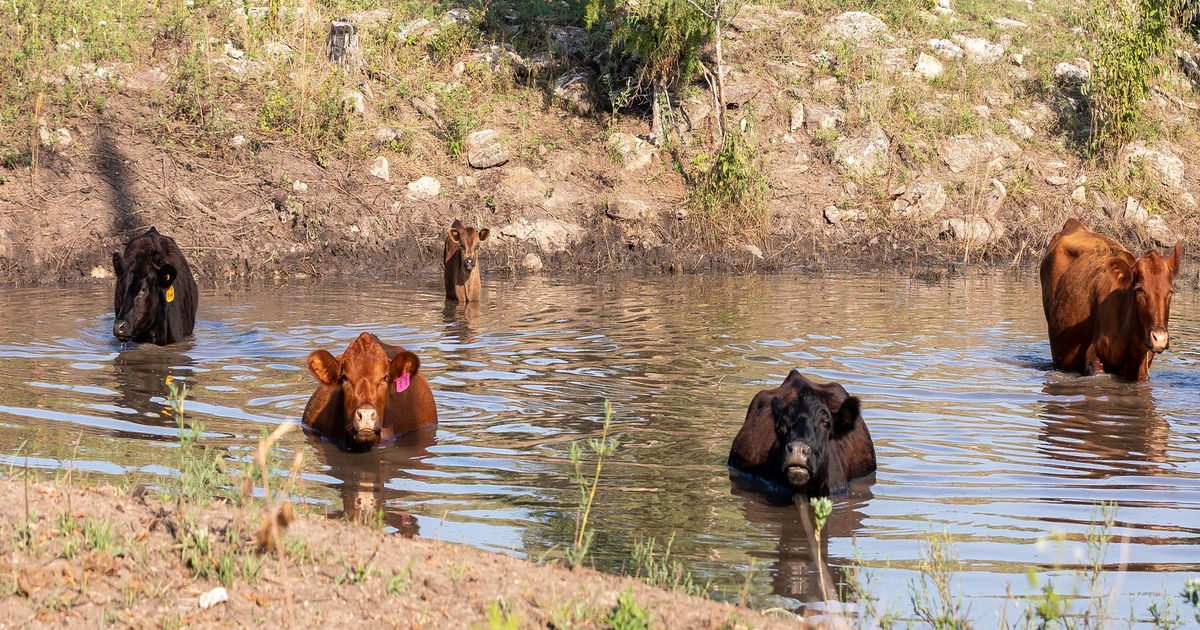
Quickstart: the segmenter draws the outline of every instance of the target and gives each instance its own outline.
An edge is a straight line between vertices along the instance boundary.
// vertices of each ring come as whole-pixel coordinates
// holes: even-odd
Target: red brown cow
[[[444,277],[447,300],[463,302],[479,302],[481,298],[481,276],[477,261],[478,245],[488,239],[490,231],[487,227],[477,231],[472,227],[465,227],[457,218],[450,228],[445,241],[444,254]]]
[[[1042,295],[1053,361],[1060,368],[1089,375],[1108,372],[1129,380],[1145,380],[1154,355],[1169,347],[1168,323],[1173,292],[1172,282],[1179,273],[1183,250],[1182,241],[1177,242],[1170,256],[1165,258],[1154,250],[1136,258],[1116,241],[1090,231],[1073,217],[1050,242],[1040,268]]]
[[[781,485],[791,492],[813,497],[846,490],[850,480],[868,475],[876,471],[876,458],[872,440],[860,413],[860,402],[837,383],[815,384],[793,369],[779,387],[760,391],[751,402],[743,425],[734,439],[728,462],[729,466],[743,473],[758,477],[773,485]]]
[[[363,333],[337,358],[325,350],[314,351],[308,356],[307,365],[320,384],[307,403],[302,419],[305,427],[347,450],[364,451],[404,433],[437,423],[437,412],[431,389],[419,369],[419,357],[401,348],[383,343],[371,333]]]

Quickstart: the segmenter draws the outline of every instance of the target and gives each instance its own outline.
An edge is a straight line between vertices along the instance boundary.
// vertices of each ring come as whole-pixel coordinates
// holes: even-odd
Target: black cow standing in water
[[[192,334],[198,302],[198,289],[183,253],[172,238],[160,234],[152,226],[147,232],[133,239],[126,245],[124,254],[113,253],[113,262],[116,279],[114,305],[116,316],[112,333],[121,341],[150,342],[159,345],[166,345],[180,340]]]

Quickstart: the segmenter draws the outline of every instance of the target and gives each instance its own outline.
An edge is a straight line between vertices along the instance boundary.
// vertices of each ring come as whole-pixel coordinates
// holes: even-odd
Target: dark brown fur
[[[198,289],[184,255],[172,238],[160,234],[152,226],[147,232],[129,241],[122,254],[113,253],[113,263],[116,279],[114,297],[115,320],[113,328],[114,334],[120,341],[149,342],[159,345],[166,345],[180,340],[192,334],[198,305]]]
[[[1081,222],[1072,217],[1050,241],[1040,269],[1043,303],[1054,365],[1066,370],[1088,374],[1108,372],[1129,380],[1146,380],[1153,356],[1169,347],[1168,328],[1173,281],[1178,274],[1183,253],[1182,241],[1178,242],[1167,259],[1152,250],[1136,258],[1117,242],[1088,230]]]
[[[840,384],[834,382],[822,384],[814,383],[793,369],[779,387],[760,391],[751,402],[743,425],[734,439],[728,462],[731,467],[775,484],[786,486],[787,482],[781,469],[784,458],[784,446],[777,437],[775,408],[791,404],[804,386],[810,387],[832,415],[836,415],[850,396]],[[855,415],[853,428],[847,433],[830,440],[825,458],[825,481],[815,494],[844,491],[848,486],[849,481],[875,472],[877,465],[872,439],[860,413]]]
[[[432,425],[437,422],[437,410],[431,389],[419,369],[419,358],[400,347],[385,344],[369,333],[363,333],[341,354],[335,357],[322,349],[311,353],[308,359],[309,368],[319,382],[304,411],[303,424],[308,429],[348,450],[366,450],[402,434]],[[372,406],[379,417],[378,429],[373,436],[364,437],[356,427],[354,413],[364,406]],[[406,391],[395,392],[396,380],[404,373],[409,373],[410,382]]]
[[[480,268],[477,262],[478,247],[480,243],[486,241],[491,233],[487,227],[477,231],[472,227],[466,227],[456,218],[447,234],[444,249],[444,277],[447,300],[463,302],[479,302],[481,298],[481,277]]]

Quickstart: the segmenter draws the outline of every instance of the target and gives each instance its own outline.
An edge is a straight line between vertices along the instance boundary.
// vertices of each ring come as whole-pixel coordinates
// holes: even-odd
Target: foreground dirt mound
[[[0,519],[0,533],[9,543],[0,550],[0,627],[36,628],[121,626],[134,628],[201,627],[330,627],[381,628],[608,628],[613,615],[647,619],[653,628],[796,628],[796,622],[769,618],[754,611],[668,591],[586,569],[571,570],[553,565],[541,565],[456,544],[394,536],[370,527],[314,517],[295,520],[282,538],[283,554],[261,554],[251,540],[262,511],[215,503],[199,511],[164,503],[140,489],[129,495],[108,486],[86,487],[12,479],[0,481],[0,502],[9,507]],[[229,600],[202,609],[201,596],[224,584]]]

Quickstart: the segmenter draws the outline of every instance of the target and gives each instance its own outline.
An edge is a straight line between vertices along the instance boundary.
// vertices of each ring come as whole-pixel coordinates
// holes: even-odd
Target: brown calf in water
[[[1177,242],[1171,255],[1165,258],[1153,249],[1137,259],[1117,242],[1089,230],[1077,219],[1068,220],[1061,231],[1052,237],[1040,267],[1041,288],[1053,362],[1060,368],[1089,375],[1108,372],[1129,380],[1146,380],[1153,356],[1169,348],[1168,322],[1173,291],[1172,282],[1179,273],[1183,250],[1182,241]]]
[[[437,422],[436,405],[429,385],[419,370],[419,357],[401,347],[385,344],[373,335],[364,332],[337,358],[325,350],[312,351],[307,360],[308,367],[320,384],[307,403],[303,417],[303,426],[347,450],[364,451],[402,434],[432,425]]]
[[[160,234],[152,226],[147,232],[130,240],[122,253],[113,253],[113,263],[116,279],[114,301],[115,320],[113,326],[114,336],[120,341],[150,342],[159,345],[166,345],[192,335],[198,303],[198,289],[183,253],[172,238]]]
[[[876,458],[872,440],[860,413],[859,398],[850,396],[839,383],[815,384],[793,369],[779,387],[760,391],[751,402],[743,425],[734,439],[728,462],[732,468],[798,494],[820,496],[848,490],[849,481],[876,472]]]
[[[444,276],[447,300],[466,302],[477,302],[481,300],[481,279],[476,257],[479,243],[487,240],[491,232],[487,227],[477,231],[472,227],[465,227],[457,218],[450,228],[446,238],[444,252]]]

